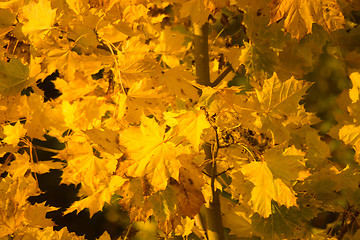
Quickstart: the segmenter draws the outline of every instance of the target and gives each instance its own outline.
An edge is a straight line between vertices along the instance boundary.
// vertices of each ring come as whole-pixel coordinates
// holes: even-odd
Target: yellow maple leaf
[[[77,15],[79,15],[83,14],[87,12],[89,8],[88,1],[84,0],[66,0],[67,5],[68,3],[69,8],[73,10]]]
[[[131,29],[126,22],[122,22],[115,24],[113,24],[109,21],[101,21],[98,25],[98,27],[97,32],[100,38],[105,40],[105,41],[113,43],[115,42],[119,42],[125,40],[126,40],[127,36],[132,34]]]
[[[56,89],[60,90],[63,94],[59,97],[62,99],[71,102],[80,98],[86,95],[92,91],[96,88],[95,84],[84,77],[84,78],[78,76],[72,80],[68,82],[64,80],[61,78],[57,78],[54,82]]]
[[[185,39],[183,34],[182,34],[178,31],[174,31],[169,28],[165,28],[161,33],[160,35],[159,42],[154,50],[162,55],[162,59],[166,64],[172,68],[180,66],[180,59],[179,54],[183,55],[185,50],[185,45],[183,45]]]
[[[149,10],[142,4],[135,5],[131,4],[130,4],[124,9],[123,14],[125,20],[131,23],[132,23],[135,21],[136,21],[143,17],[147,17],[147,13]]]
[[[13,126],[9,124],[3,127],[3,132],[6,136],[2,141],[7,144],[15,146],[19,143],[20,139],[20,138],[24,137],[27,131],[19,121]]]
[[[69,128],[65,126],[63,117],[62,116],[61,108],[55,108],[52,103],[48,102],[44,102],[44,97],[42,96],[33,94],[27,97],[22,107],[22,111],[26,114],[26,122],[24,126],[27,130],[27,135],[33,138],[41,139],[45,141],[45,137],[43,135],[46,133],[50,133],[47,131],[51,130],[52,136],[61,136],[64,131]]]
[[[269,168],[274,176],[275,177],[280,179],[286,183],[286,184],[290,185],[290,182],[296,180],[300,171],[305,169],[304,165],[300,163],[304,158],[304,153],[300,152],[293,146],[289,148],[284,151],[282,147],[276,147],[266,150],[264,154],[264,158],[267,163]]]
[[[81,57],[77,53],[71,50],[76,45],[65,40],[61,40],[63,41],[59,41],[59,45],[55,47],[53,46],[45,46],[48,50],[46,55],[45,61],[47,64],[47,68],[48,72],[53,72],[58,70],[61,76],[63,76],[66,81],[71,81],[74,79],[74,75],[76,71],[81,65]]]
[[[68,127],[74,129],[89,130],[95,127],[100,127],[101,118],[105,113],[107,109],[107,105],[101,102],[101,99],[97,98],[93,96],[87,96],[78,101],[71,103],[67,101],[63,101],[62,104],[64,119]]]
[[[283,114],[285,113],[288,114],[297,112],[300,107],[297,107],[299,101],[304,94],[311,85],[303,81],[297,80],[293,77],[283,82],[282,82],[274,71],[272,78],[266,79],[263,87],[261,91],[256,90],[256,92],[258,99],[266,113],[273,112],[274,114],[278,113]]]
[[[286,185],[285,185],[283,181],[279,179],[275,179],[274,182],[275,191],[275,195],[273,199],[280,204],[284,205],[288,208],[292,206],[297,206],[296,197],[294,194],[294,192]]]
[[[349,91],[349,95],[352,102],[353,103],[357,102],[359,100],[360,92],[359,94],[360,88],[360,73],[358,72],[355,72],[351,73],[349,77],[350,77],[353,86]]]
[[[10,165],[6,169],[7,173],[8,171],[14,179],[23,177],[31,166],[30,160],[30,156],[25,152],[24,154],[14,153],[14,154],[16,161],[12,161]]]
[[[62,182],[65,183],[76,183],[80,182],[87,185],[86,195],[90,195],[108,183],[111,176],[115,171],[117,164],[117,159],[109,154],[107,155],[101,155],[101,158],[94,155],[92,146],[89,142],[87,136],[83,133],[77,132],[72,135],[67,137],[67,147],[58,154],[57,158],[65,160],[68,162],[67,167],[63,169]]]
[[[206,22],[209,14],[209,10],[207,9],[206,8],[203,0],[191,0],[186,2],[185,2],[182,6],[180,10],[180,16],[182,17],[186,17],[190,16],[193,23],[200,25],[200,26]]]
[[[284,23],[284,27],[286,31],[290,32],[293,37],[299,39],[312,32],[312,24],[316,23],[320,25],[329,32],[332,31],[343,28],[345,23],[344,17],[336,0],[288,0],[273,0],[270,5],[272,9],[271,12],[271,19],[270,23],[276,22],[285,17]]]
[[[271,201],[273,200],[288,207],[292,206],[296,206],[296,198],[291,189],[288,187],[279,179],[274,180],[272,173],[268,167],[266,162],[254,162],[242,166],[241,170],[247,180],[251,182],[255,185],[251,193],[251,201],[254,211],[259,213],[263,217],[267,218],[272,212]]]
[[[104,206],[104,203],[110,203],[111,198],[115,191],[123,185],[127,180],[119,176],[115,175],[113,175],[110,180],[109,185],[103,185],[97,189],[96,190],[96,191],[80,200],[73,203],[64,213],[65,214],[75,211],[79,212],[86,208],[88,208],[90,213],[90,217],[91,217],[97,212],[102,210]]]
[[[56,13],[56,9],[51,9],[51,2],[48,0],[39,0],[38,2],[32,1],[28,4],[23,7],[23,16],[29,20],[23,26],[22,30],[25,35],[28,35],[31,40],[35,42],[43,39],[49,32],[55,21]]]
[[[41,228],[53,226],[56,224],[50,220],[51,219],[46,218],[46,213],[52,211],[58,210],[60,208],[48,206],[45,206],[45,202],[42,203],[37,203],[34,205],[29,205],[25,210],[25,217],[27,222],[28,220],[28,226],[37,227],[41,227]]]
[[[177,119],[178,121],[179,135],[187,136],[186,137],[194,147],[195,151],[199,151],[199,146],[201,141],[201,137],[203,130],[210,127],[210,125],[205,116],[204,111],[199,111],[195,110],[193,111],[189,111],[185,113],[178,116]]]
[[[360,151],[360,126],[355,125],[351,124],[352,125],[346,125],[342,127],[339,131],[339,136],[340,140],[344,141],[345,144],[349,144],[353,145],[356,151],[356,155],[359,155]]]
[[[167,91],[175,95],[179,98],[190,100],[190,99],[194,102],[196,102],[199,98],[198,89],[195,88],[190,82],[195,81],[196,77],[188,71],[187,70],[181,67],[176,67],[174,68],[166,69],[162,75],[161,74],[160,80],[162,80],[164,85],[167,87]]]
[[[141,123],[140,127],[131,127],[122,131],[120,134],[120,145],[125,146],[127,150],[126,152],[132,161],[132,165],[128,169],[129,176],[136,177],[142,177],[146,175],[151,180],[150,182],[155,191],[165,189],[167,185],[167,180],[171,177],[178,180],[179,174],[179,168],[182,166],[177,158],[177,149],[174,143],[170,141],[171,136],[169,132],[165,133],[166,124],[158,125],[154,118],[149,118],[143,115],[141,118]]]
[[[195,225],[195,220],[190,218],[186,216],[184,219],[182,216],[181,220],[181,224],[176,227],[175,231],[175,235],[182,235],[180,236],[185,237],[191,234],[192,232],[192,230]]]

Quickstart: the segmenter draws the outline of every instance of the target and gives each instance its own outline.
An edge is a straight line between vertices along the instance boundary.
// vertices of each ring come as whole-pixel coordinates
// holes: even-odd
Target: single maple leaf
[[[50,220],[51,219],[46,218],[46,213],[51,211],[55,211],[59,209],[58,207],[45,206],[45,202],[41,203],[37,203],[34,205],[30,205],[26,208],[24,217],[25,217],[29,227],[40,227],[42,228],[46,227],[55,226],[55,223]]]
[[[266,218],[272,213],[272,205],[271,201],[273,200],[288,207],[292,206],[296,206],[296,198],[294,194],[291,189],[284,184],[280,179],[273,179],[273,175],[266,162],[254,162],[242,166],[241,170],[245,177],[247,179],[255,185],[251,192],[251,200],[252,206],[255,212],[257,212],[262,216]]]
[[[168,179],[171,177],[178,180],[179,174],[180,163],[177,159],[177,149],[174,143],[170,141],[171,136],[169,132],[165,132],[166,126],[165,124],[159,125],[153,118],[149,118],[143,115],[141,118],[141,123],[140,127],[131,127],[122,131],[120,134],[120,145],[125,146],[127,150],[126,152],[132,161],[132,165],[128,167],[128,175],[132,177],[142,177],[146,176],[151,180],[150,182],[156,192],[158,190],[163,190],[166,188]]]
[[[32,1],[28,4],[23,7],[23,16],[29,21],[23,24],[22,30],[25,35],[28,35],[31,40],[35,42],[41,41],[49,32],[51,28],[55,22],[56,13],[56,9],[52,9],[51,5],[51,1],[47,0],[39,0],[38,2]]]
[[[346,125],[342,127],[339,131],[339,139],[343,141],[344,141],[345,144],[349,144],[353,146],[354,146],[357,155],[359,155],[360,151],[360,126],[352,124],[350,125]]]
[[[307,34],[312,32],[312,26],[314,22],[320,25],[329,32],[343,28],[345,24],[344,17],[336,0],[288,0],[273,0],[270,5],[271,9],[271,19],[270,24],[278,21],[283,18],[285,18],[284,23],[284,27],[287,32],[290,32],[293,37],[299,40]]]
[[[298,175],[301,170],[305,170],[304,164],[301,164],[304,158],[304,154],[300,151],[296,151],[294,146],[284,150],[280,147],[275,147],[265,151],[264,155],[264,159],[267,163],[269,168],[274,176],[275,177],[280,179],[290,186],[291,186],[291,181],[297,180]]]
[[[161,75],[160,80],[162,80],[164,85],[166,86],[168,91],[173,94],[177,97],[183,99],[190,100],[194,102],[196,102],[199,98],[198,89],[195,88],[191,83],[191,82],[195,81],[196,77],[181,67],[177,67],[169,69],[168,69]]]
[[[89,6],[88,1],[82,0],[66,0],[66,2],[71,10],[72,10],[78,15],[84,14],[89,10]]]
[[[127,22],[132,23],[133,23],[141,18],[146,18],[149,10],[142,4],[138,4],[136,5],[132,4],[128,4],[128,5],[124,10],[122,14],[123,14],[123,17]]]
[[[280,81],[280,80],[275,72],[272,77],[268,79],[266,79],[263,87],[261,91],[256,89],[256,93],[259,101],[262,107],[266,113],[272,112],[275,114],[281,113],[286,114],[294,113],[298,111],[298,107],[293,107],[299,105],[298,103],[307,90],[312,84],[297,80],[293,77],[289,79],[284,82]]]
[[[2,141],[5,143],[15,146],[19,143],[20,139],[20,138],[24,137],[27,131],[19,121],[14,125],[15,126],[9,124],[3,127],[3,132],[6,136]]]
[[[295,116],[295,120],[298,119],[297,113],[302,111],[302,106],[298,103],[307,90],[312,85],[303,81],[299,81],[292,77],[284,82],[280,81],[280,80],[275,72],[272,77],[268,79],[266,79],[264,85],[261,90],[256,89],[256,95],[260,105],[257,111],[257,119],[255,123],[257,128],[266,133],[270,133],[272,136],[273,142],[280,144],[290,139],[290,130],[286,126],[291,122],[285,122],[290,119],[289,116],[293,115]]]
[[[86,96],[79,100],[71,103],[67,101],[62,101],[62,106],[64,119],[68,127],[74,129],[89,130],[98,127],[100,127],[101,123],[101,118],[107,110],[107,105],[102,103],[101,99],[94,96]]]
[[[180,168],[179,175],[179,181],[171,181],[171,186],[177,194],[178,202],[178,211],[181,216],[187,216],[192,218],[200,212],[200,208],[205,202],[202,192],[202,188],[205,184],[205,180],[203,179],[201,169],[194,164],[192,155],[184,155],[179,156],[183,167]]]
[[[328,159],[331,155],[330,148],[328,144],[320,139],[320,137],[315,129],[309,127],[306,132],[305,141],[306,141],[307,149],[305,157],[307,159],[306,164],[307,167],[314,168],[321,167],[326,163],[328,162]],[[343,137],[341,134],[340,139],[343,140],[346,144],[348,143],[345,139],[341,138]],[[353,133],[357,132],[355,131],[356,132],[351,132]]]
[[[210,127],[210,125],[206,118],[204,111],[200,110],[201,111],[194,110],[193,111],[189,111],[185,113],[181,114],[177,117],[176,118],[178,122],[179,135],[185,136],[190,142],[193,146],[195,150],[195,151],[199,151],[199,147],[201,140],[201,136],[203,132],[203,130]]]
[[[112,195],[116,192],[115,191],[119,189],[127,180],[119,176],[115,175],[112,175],[109,184],[105,184],[98,187],[97,187],[96,191],[89,195],[85,195],[82,199],[73,203],[64,213],[65,214],[75,211],[79,212],[86,208],[88,208],[90,213],[90,217],[91,217],[97,212],[102,210],[104,206],[105,203],[110,203]],[[86,187],[83,182],[82,186]]]
[[[209,11],[205,6],[204,1],[200,0],[190,0],[182,4],[180,11],[180,16],[183,18],[190,16],[193,23],[195,23],[201,26],[202,25],[206,22],[209,15]]]
[[[236,204],[231,200],[224,197],[220,197],[221,203],[222,220],[224,225],[224,226],[230,229],[232,235],[236,235],[239,237],[244,237],[248,238],[251,237],[252,228],[251,224],[251,220],[249,217],[249,210],[244,207],[245,203],[243,204]]]
[[[4,61],[0,61],[0,94],[4,96],[15,95],[19,93],[23,89],[32,83],[28,78],[29,74],[29,66],[23,64],[20,59],[15,59],[11,58],[9,62]]]
[[[48,72],[53,72],[58,70],[60,74],[65,80],[69,82],[74,80],[74,75],[77,69],[79,69],[81,65],[81,58],[76,52],[72,50],[75,44],[67,41],[68,40],[62,40],[58,42],[59,46],[46,46],[47,52],[45,60]],[[76,89],[79,90],[79,88]]]
[[[192,230],[194,226],[195,228],[195,220],[188,217],[184,217],[186,218],[181,218],[181,224],[176,227],[175,231],[175,235],[181,235],[182,237],[186,237],[192,233],[193,232]]]

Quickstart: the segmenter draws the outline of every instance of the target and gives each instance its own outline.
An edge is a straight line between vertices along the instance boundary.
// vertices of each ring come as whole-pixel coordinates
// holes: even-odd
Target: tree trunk
[[[209,165],[205,168],[211,177],[212,197],[206,205],[206,228],[208,240],[224,240],[224,232],[222,223],[220,203],[219,196],[219,191],[215,189],[215,182],[217,175],[216,160],[217,150],[212,152],[212,148],[209,143],[205,143],[204,146],[206,157],[206,159],[213,159],[212,163],[208,164]],[[194,44],[195,62],[197,81],[200,84],[207,86],[212,86],[210,80],[209,62],[208,35],[208,23],[201,26],[197,24],[193,24],[194,30]],[[217,130],[214,128],[215,132]],[[216,145],[216,150],[218,147]],[[217,142],[218,145],[218,139]]]

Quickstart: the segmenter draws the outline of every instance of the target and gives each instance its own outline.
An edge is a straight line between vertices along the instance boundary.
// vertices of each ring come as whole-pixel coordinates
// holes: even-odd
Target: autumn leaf
[[[300,0],[273,0],[271,3],[271,19],[270,23],[276,22],[285,17],[284,23],[284,27],[287,32],[290,32],[293,37],[299,40],[307,34],[312,32],[312,26],[314,22],[320,25],[329,32],[343,28],[345,23],[344,17],[336,0],[329,0],[325,1],[319,0],[304,1]]]
[[[273,112],[274,116],[277,116],[277,114],[283,114],[285,111],[287,114],[297,112],[298,109],[293,107],[298,105],[298,103],[307,90],[310,86],[310,84],[297,80],[293,77],[289,79],[282,83],[275,72],[272,77],[266,80],[264,85],[261,91],[257,90],[256,91],[257,96],[262,107],[266,113]]]
[[[114,175],[113,177],[112,175],[110,182],[108,186],[104,185],[101,186],[103,187],[98,187],[96,191],[89,195],[82,196],[82,199],[81,199],[70,206],[64,213],[65,214],[71,213],[71,212],[75,211],[79,212],[86,208],[89,209],[90,215],[91,218],[96,212],[103,210],[104,204],[106,203],[110,204],[110,201],[112,196],[127,180],[119,176]]]
[[[20,139],[20,138],[24,137],[27,131],[19,121],[14,125],[9,124],[3,127],[3,132],[6,136],[2,141],[5,143],[15,146],[19,143]]]
[[[205,182],[201,175],[201,169],[194,164],[192,160],[191,156],[186,155],[182,155],[180,158],[183,166],[179,171],[179,181],[171,181],[170,185],[174,190],[177,196],[178,200],[178,211],[181,216],[187,216],[192,218],[200,212],[200,208],[205,202],[202,192],[202,188],[205,184]]]
[[[279,178],[290,187],[290,182],[296,180],[300,171],[305,169],[304,165],[300,163],[304,160],[304,155],[301,151],[295,150],[297,149],[293,146],[288,148],[283,151],[282,148],[274,148],[267,150],[264,154],[264,160],[267,162],[268,166],[275,178]]]
[[[12,176],[14,179],[24,177],[27,171],[31,168],[30,157],[26,152],[23,154],[15,153],[14,156],[17,161],[12,162],[6,169]]]
[[[259,114],[255,123],[256,127],[266,132],[271,134],[274,142],[279,144],[287,141],[290,137],[290,133],[286,126],[289,122],[285,124],[285,120],[289,118],[293,113],[297,118],[296,114],[301,110],[302,106],[298,105],[300,100],[310,86],[311,85],[303,81],[298,81],[293,77],[283,82],[278,77],[275,72],[272,77],[264,81],[264,85],[261,90],[256,89],[256,95],[260,105],[260,109],[256,110]]]
[[[180,67],[174,67],[176,68],[167,69],[160,78],[163,82],[169,92],[182,99],[190,99],[195,102],[199,99],[198,89],[195,88],[190,82],[195,81],[196,77],[191,74],[184,69]]]
[[[29,222],[29,226],[36,227],[42,227],[42,228],[51,226],[55,226],[55,223],[53,222],[49,219],[45,217],[47,212],[52,211],[58,210],[59,209],[55,207],[45,206],[45,203],[38,204],[38,203],[34,205],[31,205],[26,209],[25,213],[25,217],[28,222]]]
[[[194,147],[195,151],[199,151],[199,147],[201,140],[201,136],[203,132],[203,130],[210,127],[210,125],[206,118],[205,113],[202,111],[193,110],[195,111],[189,111],[176,117],[177,121],[178,121],[179,135],[186,136],[186,137]]]
[[[110,180],[111,176],[115,171],[118,161],[114,156],[110,155],[95,156],[91,144],[87,141],[87,137],[83,133],[75,133],[67,138],[67,147],[59,153],[56,157],[67,161],[67,167],[63,170],[62,181],[64,183],[71,183],[82,182],[87,187],[86,192],[87,195],[91,195],[100,188],[106,186]]]
[[[346,144],[350,144],[354,146],[356,150],[357,155],[358,154],[360,150],[360,126],[355,125],[351,124],[353,125],[346,125],[342,127],[339,131],[339,138]]]
[[[349,77],[350,77],[353,86],[349,91],[349,95],[353,103],[357,102],[359,100],[360,92],[359,94],[360,86],[360,73],[358,72],[354,72],[352,73],[351,73]]]
[[[192,20],[192,22],[197,24],[201,26],[203,24],[206,22],[209,14],[209,10],[205,8],[204,2],[200,0],[189,0],[183,4],[180,10],[180,14],[182,18],[188,17],[190,16]]]
[[[149,11],[143,4],[133,5],[134,4],[130,4],[124,9],[123,16],[124,14],[124,19],[129,22],[132,23],[140,19],[141,18],[146,16],[148,11]]]
[[[181,225],[178,225],[175,230],[175,235],[181,235],[183,237],[190,235],[192,232],[193,226],[194,228],[195,223],[194,219],[188,218],[190,217],[186,217],[181,219]]]
[[[221,200],[222,219],[224,226],[230,229],[231,229],[231,234],[234,234],[239,237],[250,237],[250,234],[252,230],[251,221],[247,215],[245,207],[235,204],[230,200],[227,200],[229,199],[223,197]]]
[[[170,141],[171,137],[171,131],[165,132],[166,125],[164,124],[158,125],[154,118],[149,118],[143,115],[141,119],[141,123],[140,127],[131,127],[122,131],[120,134],[120,145],[125,146],[132,162],[132,164],[128,169],[129,176],[136,177],[141,177],[146,176],[150,178],[150,182],[155,190],[163,190],[166,188],[168,179],[171,177],[178,180],[179,174],[179,169],[181,166],[180,161],[176,159],[177,151],[175,144]]]
[[[95,145],[94,147],[100,152],[108,153],[121,156],[122,154],[121,149],[120,151],[118,143],[119,139],[118,140],[119,135],[118,132],[112,131],[108,129],[90,129],[92,130],[87,130],[85,133]]]
[[[330,149],[329,145],[323,141],[321,141],[320,137],[317,132],[313,129],[309,129],[306,133],[305,142],[306,140],[307,148],[308,148],[305,157],[307,160],[305,165],[311,168],[323,166],[324,162],[331,156]],[[342,139],[342,137],[339,138]]]
[[[125,40],[128,36],[133,34],[130,27],[127,23],[123,22],[120,22],[116,24],[112,24],[111,22],[107,21],[101,21],[98,26],[97,31],[96,31],[101,39],[103,39],[108,42],[112,43],[119,42]]]
[[[51,1],[47,0],[40,0],[37,2],[32,1],[23,7],[23,16],[29,21],[24,24],[22,30],[25,35],[29,35],[30,39],[35,42],[40,41],[48,34],[51,28],[55,22],[56,13],[56,9],[52,9],[51,5]]]
[[[15,95],[19,93],[23,89],[32,83],[28,78],[29,74],[29,66],[25,65],[18,59],[10,59],[10,62],[0,61],[0,94],[3,96]]]
[[[245,177],[247,179],[255,185],[251,193],[251,201],[254,211],[257,212],[262,216],[266,218],[272,213],[272,205],[271,201],[274,200],[281,204],[285,205],[287,207],[296,206],[296,198],[292,190],[288,187],[279,179],[274,180],[273,175],[268,166],[266,162],[254,162],[242,166],[241,170]]]
[[[89,130],[95,127],[99,127],[101,122],[101,118],[105,113],[107,109],[105,104],[103,104],[101,100],[93,96],[85,97],[79,101],[76,101],[71,103],[64,100],[62,103],[63,114],[65,122],[67,125],[74,129]],[[102,108],[98,108],[101,104]],[[79,111],[79,115],[75,113]]]
[[[62,169],[66,164],[62,162],[50,161],[40,161],[42,162],[33,163],[31,167],[32,172],[33,172],[37,173],[42,174],[50,172],[50,169]]]
[[[83,14],[87,12],[89,8],[88,3],[87,1],[81,0],[66,0],[66,2],[69,6],[71,10],[72,10],[77,14]]]

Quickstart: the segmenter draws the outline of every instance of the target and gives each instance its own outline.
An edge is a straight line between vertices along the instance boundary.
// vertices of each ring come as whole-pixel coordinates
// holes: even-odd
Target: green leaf
[[[305,234],[309,232],[305,225],[305,221],[302,221],[302,217],[300,212],[294,207],[288,209],[284,206],[280,206],[275,202],[273,200],[272,204],[273,214],[270,215],[270,217],[266,219],[259,216],[258,214],[254,214],[252,218],[252,225],[256,232],[262,234],[263,239],[308,239],[304,238]]]
[[[268,166],[272,173],[274,177],[283,180],[285,184],[290,184],[290,181],[296,180],[298,176],[299,171],[305,168],[300,162],[303,158],[304,154],[299,151],[297,152],[295,148],[291,147],[286,149],[283,153],[282,148],[276,147],[278,148],[273,148],[266,151],[264,155],[264,158],[268,165]]]
[[[16,95],[18,93],[23,89],[29,85],[28,74],[29,76],[29,68],[27,65],[23,65],[20,59],[11,59],[10,62],[0,61],[0,94],[6,96],[12,95]]]

